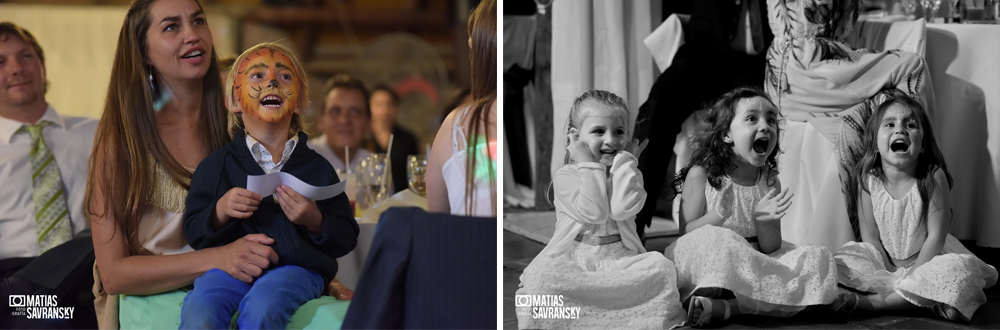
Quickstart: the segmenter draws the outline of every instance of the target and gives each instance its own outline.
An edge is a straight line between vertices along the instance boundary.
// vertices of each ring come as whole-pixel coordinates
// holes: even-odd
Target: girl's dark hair
[[[697,130],[691,141],[694,153],[690,161],[677,175],[672,182],[675,196],[680,194],[686,177],[692,166],[698,165],[706,168],[708,183],[715,189],[721,189],[721,178],[736,168],[736,160],[738,156],[732,150],[730,145],[722,140],[726,135],[735,116],[736,109],[740,100],[757,97],[762,97],[774,107],[774,102],[759,88],[755,87],[739,87],[723,95],[710,106],[707,114],[700,116]],[[768,155],[764,167],[764,175],[767,183],[770,187],[775,184],[778,172],[776,156],[780,151],[780,128],[776,128],[776,133],[779,137],[776,141],[774,150]]]
[[[861,173],[857,177],[857,184],[866,192],[870,192],[866,182],[868,175],[873,175],[880,179],[883,183],[887,180],[879,154],[877,136],[880,123],[884,115],[892,105],[899,104],[911,110],[920,128],[923,132],[921,151],[918,156],[916,169],[914,176],[917,180],[918,189],[922,205],[921,220],[925,222],[928,211],[930,198],[937,187],[933,175],[938,170],[944,171],[950,188],[953,183],[952,177],[947,170],[944,157],[937,145],[929,118],[923,106],[917,101],[902,91],[892,90],[887,93],[888,98],[879,105],[866,124],[866,131],[861,137],[861,145],[863,149],[863,155],[857,164],[855,173]]]

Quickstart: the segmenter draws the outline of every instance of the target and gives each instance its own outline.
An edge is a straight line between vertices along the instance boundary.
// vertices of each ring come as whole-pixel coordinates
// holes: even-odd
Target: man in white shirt
[[[0,297],[23,294],[58,295],[55,307],[76,307],[72,320],[28,320],[26,313],[14,316],[12,302],[0,305],[0,309],[9,306],[12,310],[0,310],[4,315],[0,328],[47,328],[71,325],[75,327],[96,327],[91,296],[86,302],[76,298],[89,292],[94,280],[90,271],[94,262],[93,247],[89,234],[90,224],[83,210],[88,164],[97,125],[97,120],[79,117],[60,116],[45,99],[47,85],[43,51],[30,33],[17,25],[0,21],[0,180],[3,184],[0,190]]]
[[[322,112],[319,116],[318,127],[323,134],[319,137],[309,140],[307,145],[329,161],[334,168],[339,171],[345,171],[349,166],[352,170],[357,166],[360,160],[371,155],[371,151],[361,147],[365,135],[369,132],[371,116],[369,105],[369,93],[361,81],[346,75],[339,75],[330,79],[326,85],[325,102]],[[350,160],[343,160],[349,156]]]

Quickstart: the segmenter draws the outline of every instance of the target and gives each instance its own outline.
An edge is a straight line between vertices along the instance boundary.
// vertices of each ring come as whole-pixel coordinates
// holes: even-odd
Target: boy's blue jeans
[[[265,272],[251,285],[236,279],[220,269],[211,269],[195,280],[193,289],[186,295],[181,311],[181,320],[180,329],[227,329],[234,312],[241,311],[236,323],[240,329],[285,329],[292,314],[302,305],[310,300],[319,298],[325,286],[322,277],[314,271],[297,266],[283,265]]]

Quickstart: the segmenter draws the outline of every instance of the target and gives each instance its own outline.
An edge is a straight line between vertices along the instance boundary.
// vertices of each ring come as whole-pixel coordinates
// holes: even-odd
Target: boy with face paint
[[[319,297],[338,269],[336,259],[354,249],[359,230],[346,195],[342,194],[326,200],[312,201],[286,186],[279,187],[273,198],[265,198],[245,188],[248,175],[261,175],[280,171],[288,173],[313,186],[326,186],[340,182],[334,171],[324,158],[306,146],[300,114],[308,99],[308,90],[301,63],[286,47],[265,42],[251,48],[238,57],[225,82],[233,141],[205,158],[194,173],[187,201],[184,229],[189,244],[196,249],[212,248],[233,242],[248,234],[263,233],[275,240],[272,246],[279,260],[268,260],[255,255],[249,256],[250,263],[268,265],[254,283],[245,283],[218,269],[210,270],[194,281],[194,288],[184,299],[181,328],[227,328],[233,313],[239,310],[238,326],[245,329],[284,328],[294,311],[306,302]]]

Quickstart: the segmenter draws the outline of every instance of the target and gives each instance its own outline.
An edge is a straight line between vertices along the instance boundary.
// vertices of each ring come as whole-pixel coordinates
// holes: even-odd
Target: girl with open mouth
[[[780,220],[790,205],[793,194],[782,188],[778,176],[776,155],[779,151],[778,109],[762,91],[752,88],[738,88],[720,97],[709,110],[693,140],[694,153],[691,161],[674,180],[674,187],[681,199],[679,215],[688,232],[666,249],[665,255],[675,263],[678,276],[677,281],[681,299],[687,310],[687,324],[694,327],[714,325],[740,314],[753,314],[782,317],[793,315],[809,306],[831,303],[837,297],[836,267],[831,253],[822,246],[782,246]]]

